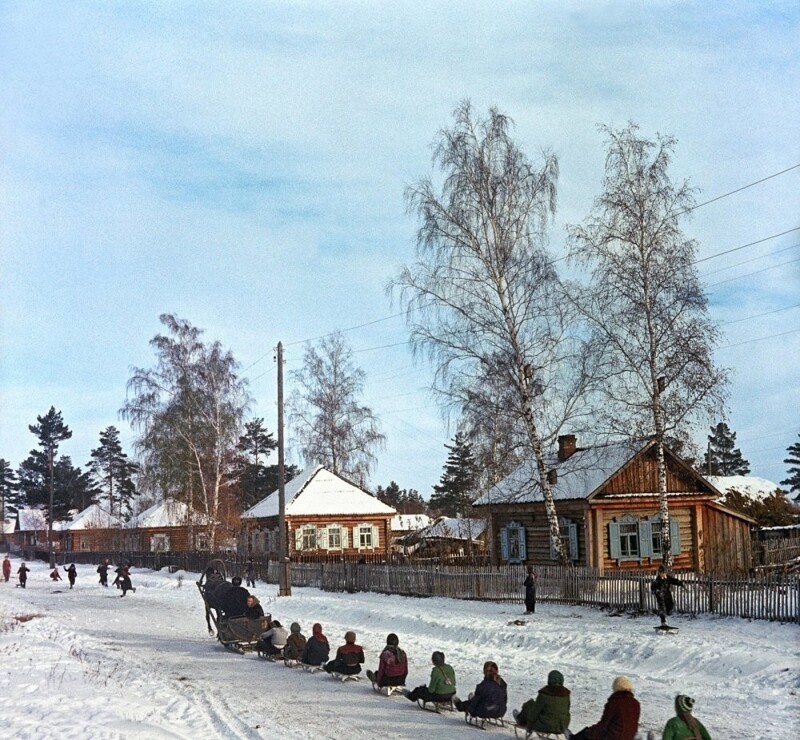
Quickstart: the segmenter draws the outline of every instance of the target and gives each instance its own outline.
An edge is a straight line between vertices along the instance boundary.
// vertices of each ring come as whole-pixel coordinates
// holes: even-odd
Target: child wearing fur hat
[[[662,740],[711,740],[709,733],[701,722],[691,714],[696,700],[688,696],[679,694],[675,700],[675,707],[676,715],[667,722],[663,731]]]
[[[586,727],[573,736],[573,740],[634,740],[637,732],[640,714],[640,703],[634,698],[632,682],[625,676],[619,676],[614,679],[612,686],[612,694],[607,701],[600,722],[590,727]]]
[[[307,641],[304,635],[302,635],[299,623],[295,622],[290,625],[290,633],[283,651],[285,660],[289,660],[300,661],[306,647]]]
[[[370,670],[366,672],[368,678],[379,687],[394,686],[404,686],[408,672],[408,662],[406,654],[399,646],[399,637],[394,633],[390,633],[386,639],[386,645],[379,658],[379,665],[377,674]]]
[[[361,672],[361,665],[365,662],[363,650],[360,646],[356,644],[356,633],[352,631],[348,631],[345,635],[345,645],[338,647],[335,659],[325,664],[324,670],[329,673],[336,673],[344,675],[356,675]]]
[[[562,738],[570,723],[570,691],[564,687],[564,677],[559,671],[553,670],[548,673],[547,685],[540,689],[535,699],[530,699],[523,704],[521,710],[514,710],[513,715],[518,725],[526,727],[528,733],[534,732],[551,734]]]

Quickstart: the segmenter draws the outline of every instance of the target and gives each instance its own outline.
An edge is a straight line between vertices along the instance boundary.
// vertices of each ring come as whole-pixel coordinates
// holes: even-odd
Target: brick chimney
[[[576,449],[576,436],[571,434],[567,435],[562,435],[558,437],[558,460],[563,461],[567,459],[575,453]]]

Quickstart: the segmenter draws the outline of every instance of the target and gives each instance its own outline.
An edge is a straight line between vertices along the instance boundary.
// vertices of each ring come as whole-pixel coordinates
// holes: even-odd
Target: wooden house
[[[47,511],[42,508],[22,508],[17,511],[16,525],[14,539],[18,548],[26,550],[41,549],[48,550],[48,524]],[[62,529],[64,522],[58,521],[53,523],[53,550],[62,550]]]
[[[131,519],[127,526],[127,543],[125,549],[144,552],[182,552],[210,549],[207,528],[210,519],[204,514],[188,507],[185,503],[168,500],[147,509]]]
[[[454,518],[441,516],[437,518],[427,526],[402,536],[396,541],[403,555],[416,558],[457,556],[458,557],[484,555],[487,549],[487,521],[483,519],[469,518]]]
[[[97,504],[92,504],[63,526],[62,530],[64,549],[68,551],[97,552],[116,551],[122,549],[124,545],[128,544],[122,521],[106,512]]]
[[[302,472],[285,485],[285,511],[286,533],[290,557],[296,559],[305,557],[324,558],[353,558],[388,555],[391,538],[390,522],[396,511],[359,486],[318,465],[313,470]],[[242,514],[243,536],[241,547],[248,553],[278,557],[278,492],[277,490]]]
[[[431,517],[425,514],[396,514],[390,521],[390,530],[391,536],[390,549],[394,552],[403,553],[403,547],[399,542],[400,539],[414,532],[416,532],[430,525],[432,521]]]
[[[647,569],[661,562],[662,557],[655,441],[616,443],[579,448],[574,435],[560,436],[558,452],[548,462],[548,472],[563,539],[573,563],[600,569]],[[717,503],[721,493],[697,472],[665,448],[671,545],[675,568],[701,571],[750,569],[752,560],[750,529],[754,521]],[[472,504],[490,519],[489,550],[492,561],[543,564],[555,562],[556,557],[550,545],[549,527],[536,464],[529,460]]]

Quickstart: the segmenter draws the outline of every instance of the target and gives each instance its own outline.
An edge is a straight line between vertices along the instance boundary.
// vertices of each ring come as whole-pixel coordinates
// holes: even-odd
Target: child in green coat
[[[676,716],[670,719],[665,726],[663,733],[662,740],[682,740],[686,738],[695,738],[699,740],[711,740],[709,733],[701,722],[691,714],[696,700],[688,696],[678,694],[675,700],[675,706]]]
[[[441,703],[450,701],[456,692],[456,680],[453,668],[445,662],[445,654],[440,651],[435,651],[432,655],[433,668],[428,686],[420,686],[405,694],[409,700],[414,701],[420,699],[425,702]]]
[[[570,723],[570,691],[564,687],[564,677],[558,670],[552,670],[548,675],[547,685],[540,689],[535,699],[531,699],[524,703],[521,710],[512,712],[518,725],[525,726],[528,733],[533,732],[563,736]]]

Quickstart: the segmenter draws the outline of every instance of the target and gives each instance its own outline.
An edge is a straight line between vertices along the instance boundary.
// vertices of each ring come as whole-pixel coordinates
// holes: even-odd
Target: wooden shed
[[[573,434],[560,437],[558,451],[547,463],[563,540],[573,563],[605,570],[651,568],[662,561],[656,447],[654,440],[637,443],[621,442],[579,448]],[[715,502],[721,494],[702,476],[666,448],[667,489],[674,568],[701,571],[750,569],[752,561],[749,531],[754,521]],[[541,564],[555,562],[555,554],[550,545],[549,526],[536,467],[532,460],[524,464],[472,504],[490,518],[490,553],[493,562],[521,562]]]
[[[77,552],[101,552],[121,550],[127,543],[122,521],[106,512],[97,504],[93,504],[88,507],[73,517],[72,521],[64,525],[62,530],[65,550]]]
[[[312,470],[301,472],[285,486],[285,517],[289,551],[291,558],[356,558],[364,556],[388,556],[391,539],[390,522],[396,511],[359,486],[319,465]],[[278,492],[277,490],[242,514],[243,532],[242,549],[247,553],[278,557]]]

